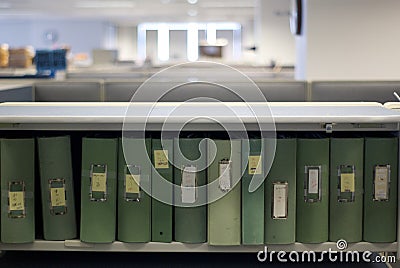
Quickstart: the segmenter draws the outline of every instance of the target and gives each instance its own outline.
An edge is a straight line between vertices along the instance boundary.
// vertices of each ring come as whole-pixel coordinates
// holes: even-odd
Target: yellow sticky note
[[[106,192],[106,186],[107,177],[106,173],[92,173],[92,191],[99,192]]]
[[[168,150],[154,150],[154,158],[155,168],[158,169],[164,169],[169,168],[168,155]]]
[[[343,173],[345,174],[341,174],[341,192],[355,192],[355,177],[354,173]]]
[[[249,160],[248,167],[249,165],[248,172],[251,175],[258,174],[262,174],[262,167],[261,156],[257,155],[259,156],[249,156]]]
[[[66,206],[65,191],[64,187],[59,187],[61,188],[51,188],[50,192],[51,198],[51,204],[53,207],[58,206]]]
[[[22,191],[18,191],[14,192],[9,192],[9,210],[12,211],[17,211],[24,210],[24,192]]]
[[[139,193],[140,175],[133,175],[127,174],[125,180],[126,178],[125,187],[125,192],[128,193],[136,194]]]

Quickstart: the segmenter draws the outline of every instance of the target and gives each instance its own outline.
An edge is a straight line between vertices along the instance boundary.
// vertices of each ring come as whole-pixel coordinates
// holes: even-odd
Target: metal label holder
[[[288,218],[288,197],[289,199],[288,192],[288,182],[273,182],[272,185],[273,185],[272,190],[272,202],[271,207],[272,219],[283,219],[283,220]],[[278,200],[278,199],[282,199],[283,198],[284,198],[283,203],[284,209],[285,211],[283,216],[281,213],[278,213],[278,202],[282,202],[282,200]],[[283,187],[284,192],[282,197],[282,193],[279,194],[281,195],[277,195],[278,191],[282,189]],[[281,207],[282,205],[283,204],[279,204]]]
[[[142,190],[140,185],[141,167],[136,165],[126,165],[125,171],[124,186],[124,193],[123,198],[124,198],[126,202],[140,202]],[[138,191],[137,193],[129,192],[127,191],[128,187],[128,183],[136,183],[137,187],[138,187]],[[133,177],[134,176],[139,176],[139,181],[136,181]],[[132,176],[132,178],[129,179],[135,181],[131,182],[133,181],[128,182],[128,176]]]
[[[232,174],[231,163],[233,162],[228,159],[223,159],[219,161],[219,172],[218,176],[219,184],[219,189],[223,192],[228,192],[231,190],[232,186]],[[228,169],[228,174],[227,172]]]
[[[57,178],[55,179],[50,179],[48,180],[49,184],[48,183],[49,189],[49,201],[50,213],[53,215],[65,215],[67,212],[67,198],[65,184],[65,180],[63,179]],[[56,206],[54,206],[52,200],[53,200],[52,195],[52,189],[54,189],[55,188],[61,188],[64,193],[63,194],[63,200],[64,205]]]
[[[183,165],[181,171],[181,175],[182,179],[181,184],[181,199],[182,203],[195,203],[197,199],[197,167],[192,165]],[[186,168],[192,169],[194,171],[185,171]],[[187,176],[193,176],[188,181]]]
[[[103,202],[107,200],[107,165],[103,164],[93,164],[91,165],[90,176],[90,189],[89,191],[90,201],[99,202]],[[105,176],[105,183],[104,187],[100,186],[101,188],[105,188],[103,190],[99,191],[94,190],[93,184],[96,183],[93,179],[94,179],[94,174],[99,174],[99,172],[103,176]]]
[[[388,163],[387,165],[376,165],[374,166],[373,177],[373,201],[380,202],[385,201],[389,201],[390,196],[391,172],[391,167]],[[383,170],[385,174],[382,173]]]
[[[355,166],[353,165],[342,165],[338,166],[338,180],[337,197],[337,201],[346,203],[347,202],[354,202],[355,200],[355,191],[356,177],[356,173]],[[345,187],[342,183],[345,179],[344,175],[345,176],[351,176],[350,178],[354,181],[350,182],[350,183],[354,184],[350,186],[351,189],[344,189],[344,192],[342,188]]]
[[[322,167],[320,166],[305,166],[304,187],[304,201],[308,203],[320,202],[322,199]]]
[[[26,191],[25,182],[23,181],[13,181],[8,183],[8,217],[18,219],[25,218],[26,216],[25,191]],[[18,208],[20,209],[15,209]]]

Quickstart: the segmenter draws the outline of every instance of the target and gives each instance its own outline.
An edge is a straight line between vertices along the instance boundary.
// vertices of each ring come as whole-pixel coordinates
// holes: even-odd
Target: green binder
[[[1,188],[2,192],[1,199],[1,239],[3,243],[27,243],[35,241],[34,202],[34,176],[35,172],[34,168],[35,156],[35,142],[33,138],[31,139],[1,139]]]
[[[169,205],[173,203],[173,189],[172,185],[173,181],[173,167],[170,162],[173,157],[173,139],[163,139],[163,144],[161,143],[161,139],[152,139],[152,154],[153,158],[152,179],[151,185],[153,198],[152,199],[152,242],[172,242],[173,222],[173,205]],[[158,197],[165,201],[160,201],[154,198],[154,196]]]
[[[364,183],[365,192],[364,197],[364,228],[363,235],[364,241],[373,242],[392,242],[396,241],[397,211],[398,158],[398,138],[365,138],[365,145]]]
[[[251,139],[247,140],[242,140],[242,165],[243,171],[241,191],[242,213],[242,244],[252,245],[263,244],[264,240],[264,183],[254,192],[249,192],[250,181],[255,177],[264,177],[264,156],[261,149],[262,145],[261,139]]]
[[[119,147],[118,170],[118,240],[124,242],[149,242],[151,239],[151,197],[143,189],[150,189],[151,163],[151,139],[124,138],[124,147],[122,147],[122,139],[120,139]],[[123,148],[127,157],[125,160]]]
[[[208,243],[211,245],[240,245],[241,241],[241,185],[239,181],[241,174],[241,140],[214,140],[215,146],[209,141],[207,150],[209,162],[213,159],[214,154],[215,158],[208,168],[208,184],[218,179],[218,182],[208,186],[208,196],[209,202],[222,192],[226,193],[223,197],[213,202],[208,204]]]
[[[296,201],[296,241],[303,243],[320,243],[328,241],[328,232],[329,202],[328,196],[329,188],[329,139],[322,138],[320,139],[298,139],[297,144],[297,159],[296,178],[297,182]]]
[[[274,160],[265,182],[265,243],[270,244],[289,244],[295,242],[296,200],[296,139],[276,139],[276,148]],[[271,143],[266,139],[266,148],[265,153],[267,157],[271,157],[269,153],[271,150]]]
[[[42,205],[43,223],[44,239],[49,240],[63,240],[72,239],[77,236],[74,194],[72,171],[70,136],[64,136],[60,137],[37,138],[38,145],[41,188]]]
[[[331,145],[330,186],[330,226],[329,237],[330,241],[335,241],[343,239],[350,243],[353,242],[358,242],[362,240],[362,228],[363,200],[363,162],[364,138],[331,138]]]
[[[203,243],[207,241],[207,205],[198,206],[202,201],[206,201],[207,196],[205,192],[197,190],[192,186],[202,186],[206,184],[206,154],[206,142],[201,143],[201,138],[181,138],[174,140],[174,161],[175,165],[174,172],[174,181],[176,185],[180,186],[178,191],[174,192],[175,202],[174,217],[175,241],[187,243]],[[188,160],[194,161],[199,160],[198,164],[192,163]],[[203,152],[203,156],[201,159],[201,152]],[[179,147],[182,154],[179,154]]]
[[[117,149],[118,139],[83,138],[82,143],[82,165],[81,188],[81,228],[80,237],[82,242],[97,243],[112,243],[115,239],[116,220],[117,168]]]

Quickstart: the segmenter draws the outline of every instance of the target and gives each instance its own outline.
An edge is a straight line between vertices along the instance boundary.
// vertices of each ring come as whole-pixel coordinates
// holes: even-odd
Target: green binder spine
[[[151,198],[149,194],[144,191],[144,189],[150,189],[151,177],[151,139],[124,138],[124,147],[122,147],[122,138],[119,141],[118,176],[118,240],[124,242],[149,242],[151,239]],[[125,160],[123,148],[127,157]]]
[[[297,182],[296,201],[296,241],[303,243],[318,243],[327,242],[329,233],[328,226],[329,204],[329,139],[322,138],[320,139],[298,139],[297,144],[297,159],[296,178]]]
[[[1,139],[1,188],[2,192],[1,199],[1,239],[3,243],[29,243],[35,241],[34,202],[34,180],[35,172],[34,168],[35,156],[35,142],[33,138],[31,139]]]
[[[398,157],[398,138],[365,138],[365,145],[364,183],[365,192],[364,195],[364,228],[363,235],[364,241],[373,242],[396,242],[397,213]]]
[[[216,148],[209,141],[207,151],[209,163],[215,154],[215,158],[208,168],[208,184],[219,179],[219,184],[214,184],[214,188],[209,185],[207,194],[209,201],[213,200],[216,195],[220,193],[221,189],[221,179],[224,178],[223,187],[226,193],[223,197],[213,202],[208,204],[208,243],[211,245],[240,245],[241,241],[241,185],[239,181],[235,186],[234,183],[235,179],[241,177],[241,140],[214,140]],[[223,173],[227,172],[229,166],[230,168],[232,181],[231,179],[230,187],[226,187],[226,183],[227,175],[220,174],[220,170],[224,170]]]
[[[69,135],[59,137],[45,137],[37,139],[40,174],[42,205],[44,240],[63,240],[72,239],[77,236],[74,194],[72,171],[71,146]]]
[[[151,185],[153,197],[152,200],[152,242],[172,242],[173,234],[173,205],[169,205],[173,203],[173,189],[172,185],[173,181],[173,167],[170,162],[173,158],[173,139],[163,139],[162,144],[160,139],[152,139],[152,154],[153,158],[152,179]],[[168,203],[165,203],[154,198],[154,196],[160,197]]]
[[[118,140],[109,138],[105,139],[97,138],[82,138],[82,165],[81,188],[81,228],[80,237],[82,242],[97,243],[110,243],[115,240],[116,218],[117,171],[117,150]]]
[[[330,226],[329,237],[330,241],[335,241],[343,239],[350,243],[353,242],[358,242],[362,240],[362,233],[363,195],[363,162],[364,138],[331,138],[331,145],[330,186]]]
[[[206,142],[201,143],[201,138],[181,138],[179,139],[174,139],[174,161],[175,165],[174,172],[174,179],[175,185],[182,186],[174,193],[175,203],[182,206],[175,206],[174,213],[175,225],[174,223],[175,235],[175,241],[187,243],[203,243],[207,241],[207,205],[198,206],[199,202],[205,201],[207,197],[206,193],[193,189],[188,188],[193,185],[198,186],[204,186],[206,183],[206,169]],[[200,159],[204,159],[196,165],[186,160],[194,161]],[[182,184],[182,177],[185,176],[188,183],[187,185]],[[201,152],[203,152],[203,158],[201,158]],[[193,175],[191,176],[190,172],[191,170]],[[189,190],[184,192],[185,188]],[[179,155],[179,147],[181,151]]]
[[[295,242],[296,220],[296,139],[289,138],[287,139],[277,139],[276,144],[275,157],[271,168],[267,176],[265,183],[265,244],[289,244]],[[269,153],[271,150],[271,141],[265,140],[266,148],[265,152],[267,157],[271,157]]]
[[[263,244],[264,240],[264,183],[254,192],[249,192],[249,185],[253,177],[264,177],[264,156],[262,152],[262,144],[261,139],[250,139],[248,140],[242,140],[242,165],[243,171],[241,191],[242,213],[242,244],[255,245]]]

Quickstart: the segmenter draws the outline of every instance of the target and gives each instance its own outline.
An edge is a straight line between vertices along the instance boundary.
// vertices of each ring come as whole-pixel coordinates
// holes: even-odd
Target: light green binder
[[[219,180],[212,188],[209,184],[208,191],[208,199],[211,200],[222,191],[226,193],[223,197],[214,202],[208,204],[208,243],[211,245],[240,245],[241,241],[241,186],[239,181],[234,187],[234,179],[241,177],[241,140],[214,140],[216,148],[209,141],[207,151],[209,162],[215,154],[215,158],[208,168],[208,183]],[[229,178],[233,179],[229,184]]]
[[[328,228],[329,218],[329,139],[323,138],[318,139],[298,139],[297,144],[297,158],[296,179],[297,183],[296,200],[296,241],[303,243],[321,243],[327,241],[329,232]]]
[[[249,192],[250,181],[255,177],[264,177],[264,170],[265,160],[262,151],[262,144],[261,139],[251,139],[249,140],[242,140],[242,167],[243,171],[241,191],[242,205],[242,243],[245,244],[252,245],[263,244],[264,240],[264,183],[254,192]]]
[[[362,236],[363,192],[363,162],[364,138],[331,138],[331,145],[330,186],[330,226],[329,237],[330,241],[336,241],[343,239],[350,243],[353,242],[358,242],[362,240]]]
[[[173,224],[173,206],[168,204],[173,204],[173,189],[172,185],[173,181],[173,166],[169,161],[173,159],[173,139],[163,139],[163,146],[161,143],[161,139],[152,139],[152,154],[153,158],[152,179],[151,185],[153,198],[152,199],[152,242],[172,242]],[[162,201],[157,200],[153,197],[156,196],[161,197]]]
[[[34,169],[35,157],[35,142],[33,138],[31,139],[1,139],[1,188],[2,192],[1,199],[1,241],[4,243],[28,243],[35,241],[35,224],[34,219],[35,215],[34,206],[34,180],[35,173]]]
[[[295,242],[296,202],[296,139],[290,138],[286,139],[276,139],[276,148],[274,160],[265,182],[265,244],[289,244]],[[266,149],[265,151],[266,157],[272,157],[270,153],[272,149],[270,140],[266,139]]]
[[[115,240],[116,218],[117,173],[117,150],[118,140],[109,138],[105,139],[99,138],[83,138],[82,143],[82,165],[81,188],[81,228],[80,237],[81,241],[92,243],[110,243]]]
[[[398,138],[365,138],[365,153],[364,176],[364,187],[365,191],[364,196],[364,226],[363,237],[364,241],[373,242],[396,242],[398,190],[397,192],[398,178]]]
[[[38,145],[38,151],[40,172],[42,207],[44,239],[49,240],[63,240],[72,239],[77,236],[74,194],[73,179],[72,174],[71,151],[70,136],[63,136],[61,137],[45,137],[37,139]]]
[[[119,141],[118,176],[118,240],[125,242],[149,242],[151,239],[151,197],[143,189],[151,189],[150,185],[151,181],[151,139],[124,138],[124,147],[122,147],[122,138]],[[123,148],[127,157],[125,160]]]
[[[204,243],[207,239],[207,205],[198,206],[201,201],[205,201],[207,197],[206,192],[202,192],[190,186],[202,186],[206,184],[206,169],[200,170],[202,168],[206,167],[206,142],[201,143],[201,138],[182,138],[174,140],[174,161],[175,165],[174,172],[174,180],[176,185],[180,186],[178,191],[174,193],[175,203],[182,206],[175,206],[174,213],[175,225],[174,223],[175,235],[175,241],[187,243]],[[198,165],[189,163],[188,159],[192,161],[200,159],[201,155],[200,149],[204,154],[202,160]],[[178,154],[179,147],[182,155]],[[181,181],[183,176],[185,176],[185,180]]]

